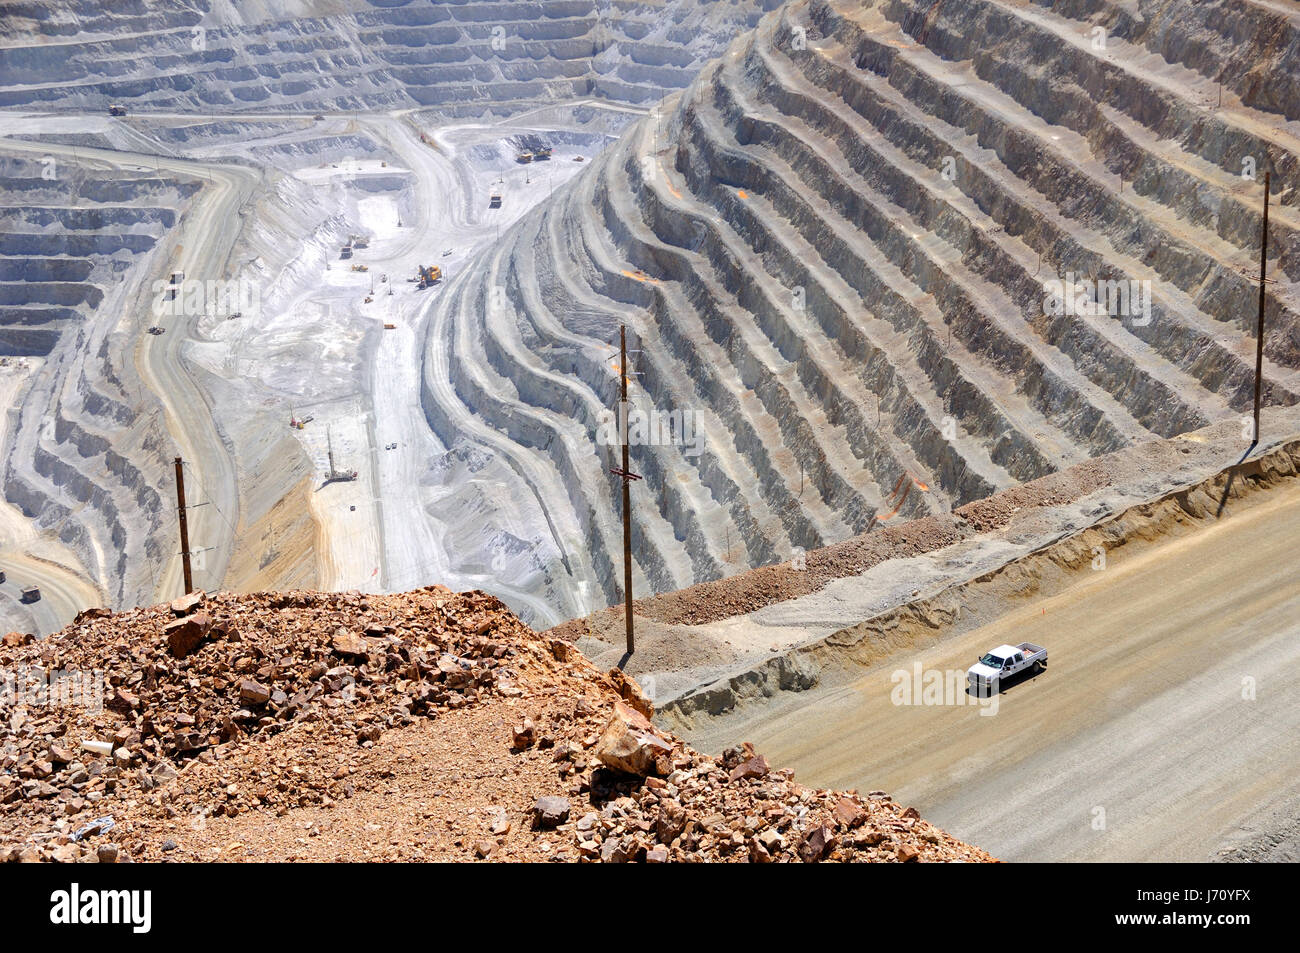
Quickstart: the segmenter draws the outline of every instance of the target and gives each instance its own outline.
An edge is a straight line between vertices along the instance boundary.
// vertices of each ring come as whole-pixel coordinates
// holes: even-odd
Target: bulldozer
[[[441,280],[442,278],[442,269],[438,266],[431,265],[429,266],[418,266],[418,273],[419,281],[418,288],[422,290]]]
[[[355,272],[368,272],[368,266],[363,264],[353,264],[350,269]]]

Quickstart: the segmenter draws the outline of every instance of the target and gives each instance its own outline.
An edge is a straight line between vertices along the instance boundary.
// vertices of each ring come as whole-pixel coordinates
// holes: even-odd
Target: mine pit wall
[[[76,354],[54,388],[37,392],[19,414],[36,433],[27,462],[19,462],[23,449],[13,449],[6,472],[5,494],[44,530],[51,530],[77,554],[98,584],[107,579],[116,585],[106,595],[114,607],[149,601],[152,595],[152,566],[165,559],[173,544],[165,535],[175,528],[163,515],[171,512],[158,488],[166,486],[168,440],[159,405],[149,393],[122,399],[110,395],[124,355],[105,341],[93,354]],[[90,346],[81,331],[64,334],[57,349],[69,354]],[[52,440],[43,440],[44,428],[52,421]],[[102,552],[108,561],[101,566],[96,554]],[[28,473],[45,478],[37,484]]]
[[[952,389],[951,408],[966,429],[991,445],[991,459],[1019,481],[1029,481],[1055,469],[1059,462],[1048,458],[1012,426],[989,396],[965,382],[954,358],[938,336],[925,333],[924,318],[916,305],[873,274],[814,214],[791,216],[807,239],[840,274],[861,275],[863,298],[872,302],[874,312],[896,326],[907,327],[916,343],[916,359],[942,392]],[[859,342],[856,355],[863,363],[872,390],[886,397],[900,433],[959,503],[989,495],[997,489],[965,466],[919,406],[884,354]],[[1038,407],[1067,417],[1068,432],[1092,453],[1110,452],[1123,444],[1123,436],[1080,397],[1039,375],[1033,360],[974,306],[953,318],[961,341],[990,341],[988,352],[1007,364],[1017,366]],[[837,188],[831,169],[822,164],[823,175],[803,179],[848,221],[859,222],[890,261],[908,261],[910,240],[900,223],[852,191]],[[855,167],[873,177],[899,178],[890,196],[903,203],[909,188],[890,167],[854,144],[855,132],[819,104],[795,95],[769,79],[763,86],[764,98],[786,112],[814,118],[840,148],[855,158]],[[801,154],[802,145],[784,126],[746,116],[737,103],[718,103],[730,123],[741,129],[742,141],[766,144],[795,168],[813,161]],[[853,327],[854,316],[837,309],[815,282],[808,289],[809,311],[819,317],[832,340],[862,340]],[[921,259],[908,274],[918,287],[944,302],[963,294],[948,272],[930,267]],[[981,231],[928,220],[928,203],[907,209],[919,221],[986,256],[990,249],[980,246]],[[807,207],[805,194],[769,177],[765,185],[777,195],[781,212]],[[1042,292],[1026,275],[1016,299],[1037,304]],[[787,262],[788,283],[797,284],[800,262]],[[735,173],[747,185],[755,180],[741,165]],[[745,214],[742,206],[729,199],[736,213]]]
[[[16,15],[0,21],[0,35],[20,37],[35,32],[69,38],[56,49],[40,44],[8,50],[8,78],[0,80],[0,106],[27,105],[44,108],[101,107],[118,100],[136,111],[257,108],[373,110],[430,106],[450,115],[479,115],[543,101],[598,96],[634,103],[657,101],[665,89],[680,88],[731,37],[781,0],[731,0],[727,3],[697,3],[693,0],[642,0],[635,4],[611,4],[597,0],[418,4],[405,0],[318,0],[299,5],[294,18],[266,11],[266,4],[236,1],[214,15],[145,6],[128,14],[87,5],[51,18],[46,7],[67,7],[62,0],[31,0],[31,17]],[[194,52],[189,29],[204,20],[207,48]]]
[[[988,623],[993,616],[1008,611],[1008,598],[1050,597],[1077,582],[1077,573],[1091,565],[1098,547],[1109,554],[1120,547],[1147,547],[1215,523],[1221,508],[1300,479],[1300,413],[1281,409],[1266,412],[1260,428],[1291,434],[1251,460],[1225,467],[1197,467],[1211,473],[1114,512],[1097,498],[1120,491],[1127,500],[1139,496],[1150,476],[1133,486],[1111,485],[1079,499],[1068,516],[1092,514],[1094,520],[1082,529],[1014,537],[1014,521],[1007,524],[1004,540],[1029,551],[990,571],[946,585],[941,590],[793,648],[711,684],[692,689],[657,706],[656,720],[688,738],[710,719],[729,716],[752,707],[784,703],[781,695],[846,684],[900,652],[910,653]],[[1220,424],[1197,433],[1208,443],[1227,443],[1238,429],[1236,424]],[[1151,449],[1150,445],[1128,449],[1113,456],[1137,458]],[[1175,438],[1164,445],[1197,447],[1185,439]]]
[[[806,310],[830,339],[838,342],[858,366],[869,390],[877,394],[891,415],[894,430],[939,478],[940,486],[960,502],[989,495],[997,488],[960,461],[950,441],[945,441],[882,350],[872,348],[858,328],[859,315],[838,305],[818,281],[806,276],[803,263],[768,238],[768,225],[731,194],[737,185],[754,188],[759,181],[775,198],[777,211],[786,213],[805,202],[800,194],[807,180],[798,188],[748,168],[744,154],[732,149],[721,156],[704,134],[696,111],[689,103],[683,116],[687,131],[678,165],[692,189],[742,224],[741,234],[765,247],[765,264],[786,287],[806,286]],[[872,436],[872,424],[801,349],[801,330],[785,324],[782,303],[745,294],[746,283],[739,273],[729,291],[762,321],[783,355],[795,355],[799,377],[811,393],[828,395],[829,415],[845,426],[879,486],[891,487],[904,472],[886,444]],[[1013,437],[996,445],[994,462],[1026,461],[1028,467],[1036,458],[1010,426],[995,427],[1001,417],[984,396],[975,391],[976,413],[967,415],[960,388],[954,406],[973,433],[1013,431]],[[869,273],[850,260],[850,251],[814,215],[792,215],[804,238],[843,274],[858,274],[869,283]],[[857,531],[865,527],[870,514],[835,501],[850,488],[833,485],[823,461],[805,461],[812,483]],[[873,302],[877,315],[887,315],[893,305],[910,306],[883,285],[867,285],[862,295]],[[916,355],[919,361],[951,363],[936,342],[923,339]],[[1039,466],[1009,470],[1018,479],[1032,479],[1051,469],[1049,462],[1039,461]],[[923,516],[923,505],[913,496],[904,504],[903,515]],[[836,196],[831,203],[853,202],[852,194]],[[864,221],[863,213],[845,211],[855,221]],[[646,204],[658,213],[660,205],[651,197]],[[753,128],[748,119],[739,115],[733,118]],[[701,246],[713,257],[715,245]],[[656,225],[666,227],[668,221],[656,218]],[[715,267],[727,264],[714,259]]]
[[[946,100],[943,89],[904,65],[867,57],[861,65],[885,76],[913,101],[929,104],[951,124],[975,134],[1017,175],[1030,182],[1057,206],[1073,207],[1095,226],[1123,222],[1126,249],[1159,247],[1150,224],[1142,221],[1115,195],[1079,179],[1018,129],[1004,129],[992,121],[978,123],[957,103]],[[1050,320],[1033,307],[1042,299],[1041,283],[1018,270],[991,238],[978,230],[962,228],[958,242],[978,253],[972,258],[1013,292],[1012,299],[1025,303],[1026,319],[1049,326],[1049,335],[1079,361],[1089,354],[1105,355],[1105,361],[1087,362],[1108,392],[1124,396],[1132,379],[1133,357],[1119,352],[1088,327],[1066,327],[1064,316]],[[1039,212],[1025,205],[1005,224],[1008,232],[1033,237],[1032,245],[1045,250],[1044,259],[1061,271],[1105,275],[1108,264]],[[1145,392],[1123,397],[1138,420],[1166,437],[1205,425],[1208,421],[1155,382],[1145,382]],[[1236,409],[1249,404],[1252,384],[1242,367],[1220,345],[1211,343],[1213,360],[1200,358],[1195,371],[1208,389],[1225,392]],[[1163,353],[1187,355],[1201,352],[1177,336],[1188,333],[1177,321],[1165,319],[1171,304],[1163,292],[1153,304],[1153,320],[1145,327],[1134,327],[1135,334]],[[1153,266],[1179,288],[1195,288],[1217,269],[1215,262],[1177,250],[1161,252]],[[1233,313],[1227,302],[1239,300],[1240,276],[1221,269],[1198,303],[1219,313]],[[1078,419],[1069,429],[1095,453],[1117,448],[1119,442],[1103,420]],[[997,208],[995,184],[958,155],[958,171],[982,207]],[[952,149],[929,130],[917,127],[908,149],[935,163]],[[864,116],[889,113],[889,105],[874,101],[864,90],[847,90],[845,99]],[[905,198],[899,201],[922,222],[945,234],[961,224],[944,215],[931,222],[931,212]],[[1163,176],[1151,175],[1151,183],[1140,179],[1132,187],[1175,206],[1178,192],[1168,192]],[[917,276],[923,288],[942,297],[954,294],[951,278],[940,272]],[[1284,391],[1269,396],[1274,403],[1293,403]],[[1283,361],[1286,357],[1276,344],[1270,356]],[[1183,184],[1184,194],[1199,194],[1196,189]],[[827,128],[835,128],[833,120],[825,119]],[[889,242],[899,237],[895,226]]]
[[[241,523],[239,538],[235,546],[226,572],[224,588],[238,592],[297,589],[315,590],[321,588],[317,549],[317,526],[312,518],[310,497],[314,487],[312,476],[308,473],[268,509]]]
[[[149,322],[149,282],[139,277],[162,273],[176,241],[175,224],[200,186],[195,182],[147,177],[113,179],[119,173],[92,165],[64,164],[65,176],[54,182],[25,178],[26,160],[4,159],[0,189],[38,204],[32,209],[8,209],[0,227],[10,255],[84,255],[92,271],[78,282],[43,282],[12,285],[19,306],[48,301],[58,307],[38,308],[36,315],[59,321],[53,328],[0,327],[0,351],[37,353],[49,362],[26,386],[12,409],[4,449],[3,493],[42,532],[56,537],[75,553],[104,604],[118,608],[152,601],[156,568],[176,551],[174,510],[169,504],[171,445],[157,399],[141,385],[133,360],[137,336]],[[40,203],[65,201],[69,188],[76,201],[114,203],[163,202],[172,206],[140,210],[118,207],[44,208]],[[16,307],[12,314],[23,323],[25,308]],[[52,226],[70,231],[29,231]],[[86,229],[107,229],[109,234],[87,233]]]
[[[733,357],[743,386],[754,389],[767,406],[785,411],[777,417],[790,430],[789,441],[797,446],[808,432],[798,414],[789,412],[789,395],[744,348],[740,336],[731,337],[726,319],[682,250],[708,255],[717,270],[734,282],[723,289],[740,296],[745,291],[738,267],[704,239],[710,223],[665,207],[653,190],[645,187],[644,168],[632,135],[610,150],[605,169],[614,166],[638,195],[644,220],[641,225],[628,216],[620,183],[602,174],[593,185],[602,223],[633,265],[664,274],[680,287],[681,295],[698,314],[713,342],[727,341],[738,349]],[[661,356],[645,350],[641,359],[647,364],[639,380],[655,407],[672,407],[680,402],[667,378],[673,362],[680,362],[695,390],[687,398],[717,415],[742,458],[751,466],[762,497],[775,500],[783,531],[794,544],[810,548],[824,542],[804,513],[795,506],[785,476],[772,465],[766,443],[731,392],[674,315],[682,300],[668,295],[661,284],[647,285],[617,273],[592,284],[596,292],[649,313],[654,332],[666,347]],[[774,540],[759,529],[748,514],[745,497],[711,453],[694,461],[701,482],[718,501],[725,501],[730,516],[741,530],[738,542],[745,547],[751,565],[760,565],[780,559]],[[810,484],[825,494],[844,489],[819,456],[809,452],[802,457]],[[646,473],[652,492],[663,493],[680,509],[689,505],[676,481],[665,481],[662,472],[642,459],[636,469]],[[845,507],[842,516],[861,527],[871,514],[856,505]],[[677,117],[668,122],[668,137],[676,140]],[[647,243],[640,231],[648,224],[655,243]],[[716,577],[717,571],[696,574],[697,581]],[[868,453],[878,452],[873,442],[864,441]],[[779,318],[779,311],[768,310],[767,315]],[[639,339],[629,346],[643,347]]]
[[[1034,110],[1048,122],[1062,124],[1084,135],[1141,194],[1149,194],[1171,208],[1195,208],[1205,203],[1203,192],[1189,173],[1145,161],[1141,153],[1124,147],[1123,140],[1099,104],[1115,101],[1149,103],[1148,113],[1161,119],[1153,128],[1158,136],[1180,142],[1186,150],[1217,160],[1227,172],[1240,173],[1240,156],[1272,157],[1275,180],[1292,182],[1300,170],[1292,153],[1271,148],[1268,139],[1201,112],[1173,95],[1159,95],[1082,52],[1062,49],[1053,71],[1069,81],[1051,81],[1036,75],[1028,85],[1040,91]],[[980,2],[943,6],[936,24],[923,28],[930,0],[890,0],[883,4],[891,20],[901,20],[914,39],[924,36],[923,44],[946,58],[972,61],[977,75],[989,80],[998,71],[1020,71],[1015,51],[1005,46],[1018,41],[999,24],[999,11]],[[1200,4],[1187,0],[1164,0],[1156,16],[1140,30],[1123,14],[1107,27],[1111,35],[1144,45],[1178,63],[1186,49],[1201,49],[1207,39],[1220,41],[1220,30],[1197,30],[1191,26],[1200,16],[1223,17],[1243,5],[1226,2]],[[1300,98],[1277,97],[1277,90],[1297,83],[1295,29],[1284,21],[1271,23],[1270,34],[1291,33],[1292,49],[1275,50],[1245,71],[1228,69],[1223,58],[1214,60],[1226,88],[1235,88],[1247,105],[1297,118],[1300,113]],[[1041,159],[1023,148],[1027,141],[1015,135],[996,138],[998,156],[1059,203],[1078,182],[1046,163],[1031,167]],[[1213,213],[1217,233],[1239,245],[1257,241],[1260,228],[1258,211],[1232,201]],[[1300,280],[1300,236],[1284,224],[1270,222],[1271,243],[1281,250],[1280,262],[1288,275]],[[812,9],[817,21],[829,27],[838,20],[827,0],[815,0]],[[1113,200],[1096,206],[1112,223],[1125,220],[1122,204]],[[943,95],[918,77],[914,85],[899,84],[907,94]],[[979,134],[982,143],[992,143],[992,129],[976,128],[957,116],[951,122]],[[1069,17],[1076,8],[1102,6],[1094,0],[1086,3],[1054,3],[1057,12]],[[863,61],[863,68],[880,69],[880,62]],[[1200,218],[1209,219],[1211,210],[1199,207]],[[1134,219],[1125,223],[1140,230],[1144,224]],[[1171,258],[1159,270],[1180,265]],[[1267,72],[1268,81],[1260,81],[1259,72]],[[1295,205],[1295,195],[1282,201]],[[996,57],[989,51],[999,44]],[[1008,158],[1018,152],[1019,161]]]
[[[711,457],[679,471],[695,482],[683,488],[666,457],[632,452],[669,534],[635,536],[635,562],[654,591],[669,591],[676,568],[688,565],[696,582],[717,578],[718,510],[725,510],[754,567],[788,557],[790,544],[812,549],[868,527],[879,498],[918,462],[932,475],[930,494],[905,497],[902,518],[934,514],[1139,441],[1197,430],[1251,406],[1253,366],[1240,347],[1251,334],[1252,281],[1208,252],[1199,229],[1248,247],[1259,216],[1240,195],[1211,196],[1202,178],[1142,145],[1147,128],[1225,170],[1243,152],[1265,153],[1266,142],[1226,120],[1070,47],[1064,31],[1006,29],[1004,9],[976,0],[956,11],[921,0],[880,0],[882,8],[927,55],[910,58],[841,12],[856,5],[815,2],[785,7],[703,72],[664,125],[687,199],[648,176],[649,119],[591,163],[574,188],[593,199],[580,209],[563,197],[522,220],[457,294],[459,318],[483,328],[481,348],[462,356],[450,339],[450,374],[460,406],[447,410],[425,396],[426,417],[449,446],[459,437],[456,416],[467,408],[559,474],[607,598],[618,598],[617,535],[603,523],[603,493],[619,489],[602,467],[597,485],[588,454],[565,447],[545,409],[589,424],[594,408],[513,357],[528,331],[482,318],[487,282],[502,284],[520,313],[567,314],[564,263],[586,264],[580,279],[615,312],[647,311],[641,384],[658,405],[701,402],[726,425],[731,471],[754,479],[738,489]],[[1045,249],[1042,267],[1105,278],[1119,266],[1101,251],[1112,245],[1128,272],[1152,277],[1151,322],[1128,329],[1043,313],[1043,278],[1024,250]],[[750,417],[755,411],[783,440],[830,519],[799,507]],[[808,52],[777,56],[772,40],[804,13],[851,56],[852,66]],[[1126,179],[1123,189],[1039,140],[1042,117],[1087,137],[1102,166]],[[1266,353],[1287,372],[1300,361],[1296,315],[1271,293]],[[974,59],[976,73],[1012,101],[1010,113],[962,99],[945,80],[953,63]],[[961,195],[944,199],[920,175],[953,152],[952,129],[975,136],[979,148],[956,150]],[[1079,89],[1105,89],[1122,82],[1132,102],[1159,101],[1158,117],[1113,117]],[[562,245],[539,296],[525,271],[548,266],[546,245],[529,237],[557,220],[578,237]],[[861,374],[861,381],[838,381],[829,362],[804,346],[809,330],[835,344]],[[701,354],[701,344],[719,352],[759,406],[742,407]],[[1265,374],[1265,403],[1291,406],[1300,396],[1292,376]],[[790,321],[780,293],[805,285],[812,328]],[[805,406],[824,413],[845,435],[818,441],[802,416]],[[858,493],[837,463],[865,465],[876,485]],[[1148,221],[1132,193],[1177,213],[1178,221]],[[916,233],[930,233],[964,255],[954,264]],[[867,394],[878,395],[891,423],[879,436]],[[1032,71],[1045,61],[1057,82],[1047,98]],[[970,23],[997,39],[995,50],[970,45]],[[961,439],[944,438],[939,425],[949,411],[962,429]],[[750,501],[778,515],[760,526],[744,508]],[[1158,12],[1171,23],[1188,4],[1170,0]],[[795,365],[797,381],[777,376],[777,355]],[[666,373],[677,364],[689,388],[674,391]],[[643,284],[619,269],[642,268],[655,279]],[[937,15],[930,35],[916,14]],[[931,52],[945,59],[934,68],[921,66]],[[1113,3],[1083,11],[1113,15]],[[812,275],[803,250],[820,259]],[[597,394],[601,377],[582,374]]]
[[[518,445],[546,453],[561,475],[590,562],[590,574],[609,603],[619,600],[622,591],[621,562],[613,560],[598,527],[599,516],[593,507],[584,475],[565,440],[553,440],[554,433],[537,425],[532,417],[512,413],[511,406],[495,393],[481,386],[475,367],[468,367],[450,339],[435,340],[432,325],[421,347],[426,354],[433,346],[448,351],[450,377],[466,407],[499,429]],[[503,276],[490,274],[485,270],[461,271],[442,294],[445,300],[458,303],[464,298],[473,312],[469,319],[487,325],[490,280],[500,281],[514,295],[518,293],[517,275],[512,271]],[[421,376],[421,402],[429,425],[447,447],[454,449],[464,438],[458,426],[438,400],[430,386],[427,369]],[[592,435],[598,424],[587,405],[573,406],[569,393],[528,389],[532,387],[551,387],[550,381],[534,383],[521,379],[515,382],[521,394],[552,403],[543,404],[576,417]],[[634,559],[655,590],[672,589],[669,572],[659,552],[647,544],[644,534],[633,534]],[[514,371],[508,352],[499,347],[488,326],[482,335],[482,348],[491,368],[508,379]],[[623,279],[619,287],[601,289],[633,307],[642,306],[649,297],[644,285],[632,279]],[[508,453],[498,455],[538,499],[540,510],[550,518],[543,498],[523,467]],[[533,228],[548,209],[543,205],[529,211],[510,231],[516,241],[522,229]],[[585,371],[583,378],[594,387],[602,385],[601,365],[584,357],[578,358]],[[649,454],[636,460],[633,468],[652,477],[658,472]],[[583,175],[591,175],[607,161],[604,153],[594,159]],[[556,191],[556,201],[565,201],[568,187]],[[617,479],[607,475],[603,476],[612,488]],[[581,554],[569,552],[570,560],[584,558]]]
[[[828,416],[839,421],[853,435],[855,448],[869,459],[872,473],[885,473],[884,485],[891,485],[902,473],[890,467],[887,448],[868,434],[868,423],[849,402],[837,400],[836,383],[821,374],[803,352],[800,330],[790,323],[783,304],[758,290],[743,268],[719,242],[701,240],[713,227],[706,218],[684,215],[665,206],[660,195],[643,186],[641,163],[629,155],[625,170],[634,186],[639,186],[646,222],[662,240],[706,255],[718,273],[727,279],[722,289],[755,317],[781,354],[795,360],[800,378],[812,393],[830,395]],[[789,432],[787,442],[793,446],[813,443],[788,390],[749,356],[737,353],[743,385],[753,390]],[[809,482],[852,529],[861,533],[875,515],[825,459],[810,454],[801,459]],[[723,160],[698,159],[687,138],[680,168],[694,192],[709,204],[743,217],[749,214],[720,183],[736,181],[736,167]],[[641,250],[655,268],[677,281],[700,306],[715,340],[727,340],[727,318],[709,300],[688,262],[666,249]],[[852,318],[819,294],[820,289],[801,275],[799,264],[781,253],[773,242],[766,262],[790,288],[805,283],[809,284],[808,311],[823,321],[848,326]],[[675,329],[662,299],[656,299],[657,330],[678,345],[673,352],[678,355],[690,346],[673,337]],[[793,541],[804,548],[820,545],[807,522],[789,527]],[[914,496],[905,503],[903,513],[922,516],[923,507]],[[778,474],[769,471],[764,485],[768,492],[780,492]],[[879,393],[892,393],[892,373],[875,382]],[[763,225],[756,217],[749,217],[746,237],[761,233]],[[694,129],[692,112],[686,110],[686,127]],[[758,435],[750,431],[745,436],[758,443]],[[912,419],[900,416],[900,425],[905,427]],[[985,496],[993,487],[981,486],[979,491]],[[870,377],[880,368],[867,368]]]

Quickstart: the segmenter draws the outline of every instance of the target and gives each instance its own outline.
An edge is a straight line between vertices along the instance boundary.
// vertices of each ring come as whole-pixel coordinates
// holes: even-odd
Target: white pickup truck
[[[1035,675],[1046,667],[1048,654],[1044,647],[1028,642],[1023,642],[1015,646],[1004,644],[985,654],[967,672],[968,685],[975,694],[985,696],[991,694],[994,686],[1014,675],[1030,669]]]

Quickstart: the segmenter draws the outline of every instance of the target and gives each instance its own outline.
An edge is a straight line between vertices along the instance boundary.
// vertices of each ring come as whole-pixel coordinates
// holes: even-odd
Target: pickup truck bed
[[[1032,661],[1040,661],[1045,663],[1047,658],[1047,650],[1043,647],[1030,642],[1022,642],[1016,646],[1025,656],[1027,662]],[[1042,658],[1032,658],[1040,654]]]

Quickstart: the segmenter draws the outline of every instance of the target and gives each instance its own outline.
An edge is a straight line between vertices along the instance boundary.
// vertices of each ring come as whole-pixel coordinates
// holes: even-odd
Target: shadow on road
[[[1258,445],[1258,441],[1256,438],[1249,446],[1241,458],[1229,468],[1229,476],[1222,496],[1216,511],[1216,519],[1222,516],[1237,474],[1237,469],[1251,454]]]
[[[1046,674],[1046,665],[1040,670],[1036,671],[1031,669],[1027,669],[1000,681],[997,684],[997,694],[1005,694],[1011,689],[1023,683],[1035,680],[1039,677]],[[988,696],[973,691],[968,683],[966,690],[967,695],[976,699]]]

